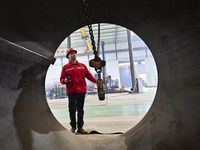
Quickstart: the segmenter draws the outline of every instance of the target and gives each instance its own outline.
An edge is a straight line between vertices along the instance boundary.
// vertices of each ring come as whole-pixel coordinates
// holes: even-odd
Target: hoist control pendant
[[[98,94],[99,100],[105,100],[105,91],[103,89],[103,80],[102,79],[98,79],[97,81],[98,89]]]
[[[107,63],[103,60],[99,60],[93,59],[89,61],[90,68],[91,67],[98,69],[99,69],[105,66],[106,64]]]
[[[98,93],[99,100],[102,100],[100,101],[105,100],[105,91],[103,90],[99,90]]]

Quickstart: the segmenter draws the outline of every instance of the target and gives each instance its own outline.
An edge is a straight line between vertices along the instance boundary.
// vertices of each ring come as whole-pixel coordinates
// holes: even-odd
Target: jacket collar
[[[79,65],[80,64],[76,59],[76,64],[75,65]],[[73,65],[70,61],[69,60],[69,65]]]

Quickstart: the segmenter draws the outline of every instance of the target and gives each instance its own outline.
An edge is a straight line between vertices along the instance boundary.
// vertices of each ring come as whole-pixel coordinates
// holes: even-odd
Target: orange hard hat
[[[77,50],[72,49],[74,48],[69,48],[66,53],[66,57],[67,59],[70,52],[75,52],[77,55]]]

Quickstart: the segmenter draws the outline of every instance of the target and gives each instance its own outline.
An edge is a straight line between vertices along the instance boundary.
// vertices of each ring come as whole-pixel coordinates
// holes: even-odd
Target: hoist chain
[[[104,100],[105,98],[105,92],[103,88],[103,80],[101,78],[102,67],[104,67],[106,63],[103,59],[102,61],[101,59],[98,55],[99,47],[99,43],[100,25],[97,27],[99,27],[98,32],[98,50],[97,52],[94,38],[93,31],[91,23],[90,17],[89,17],[88,4],[86,0],[83,0],[84,8],[86,14],[86,18],[88,22],[88,27],[91,41],[95,57],[95,59],[90,60],[89,65],[94,68],[95,68],[95,70],[98,74],[98,78],[97,82],[98,90],[97,89],[99,100]]]
[[[89,16],[88,5],[87,0],[83,0],[84,8],[86,15],[86,16],[88,23],[88,27],[91,41],[94,53],[95,57],[96,60],[100,60],[100,57],[98,56],[98,52],[97,52],[94,38],[93,31],[90,18]]]

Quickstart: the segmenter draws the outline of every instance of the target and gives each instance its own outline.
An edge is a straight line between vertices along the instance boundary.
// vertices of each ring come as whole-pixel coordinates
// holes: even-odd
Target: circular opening
[[[102,133],[106,133],[125,132],[134,126],[144,117],[151,105],[155,96],[157,88],[157,68],[152,54],[148,47],[140,37],[139,37],[133,32],[125,28],[118,25],[101,23],[100,26],[100,37],[99,56],[101,59],[106,61],[106,65],[102,74],[104,80],[105,96],[105,101],[99,101],[97,93],[97,85],[86,79],[87,87],[87,93],[85,98],[84,115],[84,128],[89,131],[95,130]],[[68,129],[71,129],[68,109],[68,99],[66,93],[66,87],[60,83],[60,75],[63,66],[68,63],[68,59],[66,59],[66,50],[71,47],[78,51],[77,56],[78,61],[85,64],[92,75],[98,78],[98,75],[93,68],[89,67],[89,61],[94,58],[88,27],[84,27],[74,32],[61,43],[55,54],[56,61],[55,64],[50,66],[47,73],[46,82],[46,94],[48,103],[54,115],[62,125]],[[92,24],[93,29],[94,39],[97,45],[98,37],[98,24]]]

